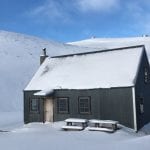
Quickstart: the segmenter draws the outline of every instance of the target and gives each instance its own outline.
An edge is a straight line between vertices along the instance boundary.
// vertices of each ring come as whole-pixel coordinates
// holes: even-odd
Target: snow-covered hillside
[[[52,41],[48,41],[35,37],[25,35],[21,34],[3,31],[0,31],[0,104],[0,111],[11,111],[18,110],[18,109],[22,110],[23,106],[23,90],[39,66],[39,58],[41,51],[42,48],[45,47],[47,48],[47,52],[49,56],[57,55],[76,52],[77,51],[81,49],[76,46],[69,46],[65,44]]]
[[[150,61],[150,37],[144,36],[142,37],[138,37],[122,38],[93,38],[80,41],[72,42],[71,42],[67,44],[79,46],[86,48],[84,47],[92,48],[96,48],[100,50],[107,49],[122,47],[132,46],[139,45],[145,45],[146,49],[149,59]]]

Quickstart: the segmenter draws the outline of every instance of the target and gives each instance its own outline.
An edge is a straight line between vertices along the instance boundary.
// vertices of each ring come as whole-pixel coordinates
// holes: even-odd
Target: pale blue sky
[[[5,30],[33,35],[47,39],[50,39],[65,42],[70,41],[74,41],[89,38],[92,36],[101,37],[119,37],[140,36],[143,34],[150,34],[150,0],[0,0],[0,30]]]

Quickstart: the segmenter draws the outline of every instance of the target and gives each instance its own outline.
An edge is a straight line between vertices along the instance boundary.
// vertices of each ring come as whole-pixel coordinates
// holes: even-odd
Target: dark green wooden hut
[[[125,47],[121,48],[98,51],[57,56],[49,58],[45,52],[45,57],[47,57],[31,80],[24,90],[24,123],[35,122],[60,121],[70,117],[76,118],[99,119],[115,120],[120,122],[121,124],[133,129],[136,131],[138,130],[150,121],[150,71],[149,64],[144,45],[138,45],[140,46]],[[44,60],[43,55],[41,60]]]

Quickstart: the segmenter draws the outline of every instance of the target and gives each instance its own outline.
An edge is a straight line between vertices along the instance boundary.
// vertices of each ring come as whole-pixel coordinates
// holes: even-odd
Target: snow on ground
[[[15,111],[11,112],[0,112],[0,130],[7,130],[5,131],[10,130],[16,127],[20,126],[24,124],[23,121],[23,112],[21,111]]]
[[[0,125],[0,129],[10,130],[8,131],[10,132],[0,132],[0,149],[7,150],[43,150],[78,150],[76,149],[83,150],[100,150],[98,149],[107,150],[125,150],[129,149],[134,150],[149,150],[150,146],[150,141],[149,143],[150,135],[146,135],[142,132],[136,133],[124,127],[114,133],[108,133],[104,132],[83,130],[84,131],[65,131],[61,130],[61,125],[62,127],[65,123],[64,122],[48,123],[32,123],[24,125],[23,125],[20,115],[21,117],[21,112],[16,113],[8,112],[9,113],[4,113],[0,115],[1,119]],[[5,126],[2,125],[4,122]],[[9,120],[4,120],[7,118]],[[11,125],[11,128],[8,126]],[[7,121],[7,125],[6,123],[5,121]]]

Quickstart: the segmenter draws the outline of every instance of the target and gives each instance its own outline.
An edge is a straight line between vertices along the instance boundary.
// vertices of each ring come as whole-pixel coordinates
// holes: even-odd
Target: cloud
[[[131,2],[126,4],[126,8],[124,9],[128,10],[125,12],[127,13],[131,16],[130,17],[136,18],[134,19],[141,17],[141,16],[144,12],[144,10],[141,6],[138,1],[136,2],[132,1],[134,2]]]
[[[91,13],[95,12],[99,13],[100,12],[113,12],[115,8],[118,8],[120,0],[62,0],[64,1],[58,0],[45,0],[41,5],[31,9],[28,13],[28,16],[34,18],[37,20],[42,21],[42,19],[46,21],[62,21],[63,23],[67,22],[74,20],[74,16],[76,15],[83,16],[87,13]]]
[[[30,11],[31,15],[42,15],[50,17],[61,17],[61,14],[59,10],[58,12],[59,8],[59,5],[58,4],[53,2],[54,1],[51,1],[47,2],[44,4],[40,6],[39,6],[31,11],[31,13]]]
[[[131,0],[133,1],[127,0],[126,1],[120,0],[43,0],[42,4],[35,7],[30,10],[27,17],[31,18],[34,22],[42,24],[47,24],[55,28],[55,26],[60,27],[58,26],[67,25],[69,27],[76,26],[76,24],[79,28],[80,23],[83,29],[85,23],[85,27],[90,26],[91,22],[94,24],[97,20],[95,20],[95,19],[99,18],[101,14],[106,14],[105,17],[106,22],[108,21],[109,17],[109,15],[107,19],[107,15],[113,14],[111,15],[115,18],[118,18],[124,22],[124,26],[128,27],[132,30],[139,32],[140,31],[144,33],[150,33],[150,12],[146,9],[146,5],[148,7],[149,0]],[[93,15],[94,17],[93,18],[89,18],[89,14]],[[120,12],[118,13],[112,13],[114,12]],[[91,21],[92,19],[95,21]]]
[[[79,10],[80,10],[84,12],[107,12],[112,11],[113,7],[114,9],[118,8],[120,1],[121,0],[76,0]]]
[[[65,7],[63,7],[61,3],[59,1],[51,0],[46,0],[42,5],[38,6],[35,8],[34,8],[28,12],[28,16],[33,17],[36,19],[40,18],[39,19],[41,22],[42,20],[42,19],[46,21],[56,21],[60,20],[64,22],[67,20],[67,22],[69,18],[69,14],[66,12]]]
[[[129,15],[126,16],[130,17],[131,20],[132,18],[132,24],[130,25],[134,26],[132,27],[138,30],[138,32],[143,32],[143,34],[150,34],[150,10],[148,9],[146,9],[145,5],[147,5],[147,1],[144,1],[144,2],[140,0],[136,1],[134,1],[126,4],[126,9],[127,11],[125,12]]]

